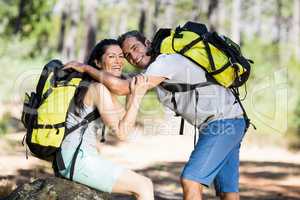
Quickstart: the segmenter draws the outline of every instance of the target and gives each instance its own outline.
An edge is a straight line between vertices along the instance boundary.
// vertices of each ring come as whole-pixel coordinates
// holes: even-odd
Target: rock
[[[50,177],[43,179],[38,179],[31,183],[27,183],[19,187],[10,194],[5,200],[113,200],[111,199],[133,200],[134,198],[126,196],[119,196],[113,195],[95,190],[81,184],[76,183],[65,179],[54,177]]]

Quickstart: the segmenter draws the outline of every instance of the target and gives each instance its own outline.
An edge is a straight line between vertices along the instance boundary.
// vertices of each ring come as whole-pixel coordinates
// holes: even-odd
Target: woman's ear
[[[95,59],[94,61],[96,65],[99,69],[102,69],[101,62],[99,60]]]

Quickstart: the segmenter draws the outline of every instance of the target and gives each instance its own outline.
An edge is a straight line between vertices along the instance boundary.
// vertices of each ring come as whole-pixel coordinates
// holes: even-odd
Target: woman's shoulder
[[[109,91],[107,87],[103,84],[99,82],[92,82],[89,87],[89,89],[95,90],[94,89],[100,90]]]
[[[100,99],[111,97],[111,94],[107,87],[103,84],[98,82],[94,82],[90,84],[88,91],[89,95],[91,98],[95,98],[99,100]]]

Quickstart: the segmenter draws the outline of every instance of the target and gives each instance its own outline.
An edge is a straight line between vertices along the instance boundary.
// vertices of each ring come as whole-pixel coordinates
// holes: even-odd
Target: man
[[[202,192],[203,186],[208,186],[214,183],[217,194],[224,200],[235,200],[239,199],[239,155],[240,144],[244,135],[246,127],[242,109],[236,101],[234,95],[227,89],[219,85],[212,84],[197,88],[193,90],[184,92],[177,92],[173,94],[164,88],[160,83],[172,83],[195,84],[207,82],[205,71],[186,58],[178,54],[166,55],[160,55],[154,58],[146,54],[151,44],[143,35],[136,31],[132,31],[124,34],[119,37],[119,41],[125,56],[129,63],[135,66],[146,70],[143,75],[148,81],[148,89],[156,87],[160,102],[180,115],[186,120],[199,128],[199,139],[188,161],[185,166],[181,176],[181,182],[185,200],[198,200],[202,199]],[[87,73],[105,85],[113,92],[117,94],[122,95],[130,93],[130,80],[123,80],[112,76],[102,71],[98,71],[86,65],[75,62],[71,62],[66,65],[67,68],[73,68],[79,71]]]

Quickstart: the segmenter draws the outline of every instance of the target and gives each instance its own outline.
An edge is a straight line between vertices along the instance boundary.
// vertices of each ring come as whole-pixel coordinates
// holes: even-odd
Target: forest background
[[[238,0],[182,0],[178,1],[166,0],[57,0],[38,1],[30,0],[0,0],[0,44],[0,63],[1,67],[0,88],[1,116],[0,133],[6,133],[9,128],[7,121],[10,115],[14,115],[6,105],[21,105],[25,92],[32,89],[43,65],[53,58],[57,58],[65,62],[72,60],[84,61],[97,41],[106,38],[116,38],[120,34],[130,30],[137,29],[151,39],[156,30],[161,27],[169,27],[173,28],[189,20],[204,23],[212,30],[228,36],[241,45],[243,54],[254,61],[251,76],[247,86],[247,97],[244,102],[252,122],[259,128],[253,133],[259,138],[263,136],[271,138],[271,142],[284,143],[290,147],[297,147],[300,142],[300,100],[299,87],[300,33],[299,0],[250,0],[246,1]],[[149,114],[153,117],[162,113],[154,93],[150,93],[144,102],[144,114]],[[128,64],[125,71],[135,70]],[[147,112],[155,107],[159,110]]]

